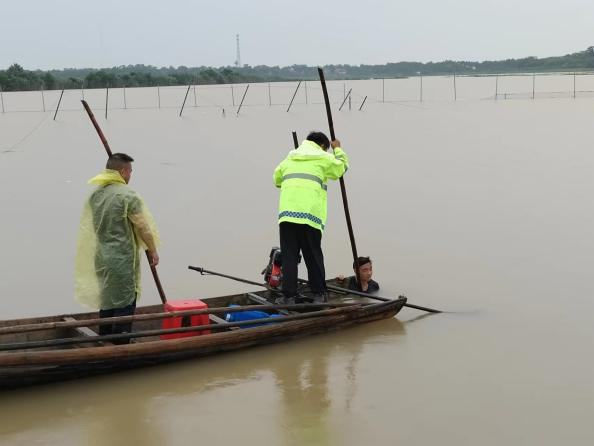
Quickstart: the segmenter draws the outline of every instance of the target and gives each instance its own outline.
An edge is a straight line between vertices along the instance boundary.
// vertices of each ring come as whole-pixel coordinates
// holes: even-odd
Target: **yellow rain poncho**
[[[82,214],[77,244],[77,251],[75,265],[75,293],[78,301],[88,307],[105,310],[124,307],[131,304],[140,293],[140,249],[155,250],[160,238],[153,219],[143,201],[136,192],[129,188],[119,172],[115,170],[106,169],[103,173],[89,180],[89,184],[98,186],[85,203]]]

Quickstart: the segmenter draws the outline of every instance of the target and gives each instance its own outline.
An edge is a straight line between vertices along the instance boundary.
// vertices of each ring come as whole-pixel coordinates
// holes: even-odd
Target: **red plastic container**
[[[194,326],[205,325],[209,324],[209,314],[202,314],[200,315],[183,316],[163,319],[162,329],[167,329]],[[208,308],[207,304],[198,299],[186,299],[182,300],[169,300],[165,305],[165,311],[169,312],[178,311],[196,310]],[[161,335],[161,339],[165,340],[169,339],[173,339],[210,334],[211,330],[202,330],[200,331],[194,331]]]

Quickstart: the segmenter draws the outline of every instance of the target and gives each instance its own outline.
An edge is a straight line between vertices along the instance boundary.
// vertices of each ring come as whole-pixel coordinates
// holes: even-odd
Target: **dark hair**
[[[330,147],[330,142],[328,138],[324,133],[316,131],[311,131],[313,132],[310,132],[306,139],[307,140],[311,141],[317,144],[326,150]]]
[[[128,155],[123,153],[115,153],[110,156],[106,164],[107,169],[117,170],[121,170],[125,165],[134,161],[134,159]]]
[[[354,270],[368,263],[372,263],[370,257],[358,257],[356,261],[353,262],[353,268]]]

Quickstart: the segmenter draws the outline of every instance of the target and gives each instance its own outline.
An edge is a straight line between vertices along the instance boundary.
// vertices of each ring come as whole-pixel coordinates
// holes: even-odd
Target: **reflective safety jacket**
[[[325,151],[317,144],[306,139],[298,148],[290,151],[287,157],[276,168],[273,176],[274,184],[281,189],[279,204],[279,223],[286,222],[306,224],[321,231],[325,228],[327,213],[327,179],[335,180],[341,177],[349,167],[348,158],[345,152],[340,148],[335,148],[334,153]]]

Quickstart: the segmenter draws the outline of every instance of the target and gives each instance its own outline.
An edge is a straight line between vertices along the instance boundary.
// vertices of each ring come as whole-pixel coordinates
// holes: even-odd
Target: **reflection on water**
[[[334,409],[348,414],[351,401],[357,392],[357,363],[366,348],[376,343],[393,342],[405,333],[404,324],[396,319],[389,319],[338,332],[286,343],[119,374],[4,393],[0,406],[0,439],[3,444],[32,444],[47,436],[66,444],[102,445],[107,444],[180,444],[192,438],[210,439],[241,439],[244,444],[258,444],[256,440],[245,439],[242,429],[252,437],[254,427],[258,425],[266,444],[336,444],[337,440],[330,414]],[[182,430],[184,441],[170,440],[180,434],[172,426]],[[331,375],[331,369],[341,371]]]

